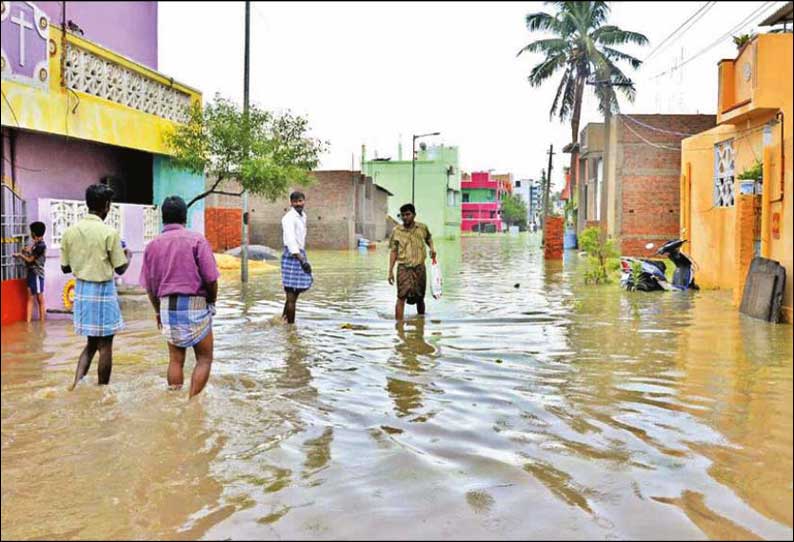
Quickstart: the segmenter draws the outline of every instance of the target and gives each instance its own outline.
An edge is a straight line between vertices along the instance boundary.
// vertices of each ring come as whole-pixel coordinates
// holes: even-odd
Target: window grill
[[[733,140],[729,140],[715,144],[714,149],[715,162],[714,171],[714,182],[713,205],[716,207],[730,207],[734,206],[734,185],[735,153],[733,145]]]
[[[10,186],[2,184],[2,194],[0,214],[2,241],[2,253],[0,261],[0,279],[5,280],[19,279],[27,277],[25,267],[21,260],[14,258],[12,254],[20,252],[27,243],[28,239],[28,227],[26,217],[26,205],[24,199],[14,192]]]

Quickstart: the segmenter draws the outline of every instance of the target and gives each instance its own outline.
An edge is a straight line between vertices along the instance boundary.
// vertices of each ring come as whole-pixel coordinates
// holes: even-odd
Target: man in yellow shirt
[[[399,321],[403,320],[406,300],[410,305],[416,304],[418,315],[425,315],[426,268],[425,261],[427,256],[425,246],[429,246],[431,259],[436,259],[436,254],[431,233],[425,224],[415,221],[416,212],[413,204],[405,204],[400,209],[403,225],[396,226],[391,233],[389,245],[391,251],[388,275],[388,282],[393,285],[395,281],[393,269],[397,262],[397,300],[395,308],[395,318]]]
[[[112,343],[114,335],[124,326],[113,276],[114,271],[120,276],[128,269],[131,252],[122,248],[119,232],[103,222],[110,210],[113,190],[105,184],[93,184],[86,189],[86,203],[89,213],[80,221],[67,229],[62,238],[60,250],[61,268],[64,273],[73,273],[76,279],[73,318],[75,333],[87,337],[87,344],[80,356],[72,389],[87,374],[95,353],[99,350],[98,381],[100,385],[109,383],[112,367]]]

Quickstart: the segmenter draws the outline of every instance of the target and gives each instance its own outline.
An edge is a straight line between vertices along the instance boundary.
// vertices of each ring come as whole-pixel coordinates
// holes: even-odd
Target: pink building
[[[501,201],[504,190],[504,183],[494,177],[488,172],[474,172],[470,175],[464,173],[461,181],[462,201],[462,218],[461,227],[462,231],[489,231],[502,232],[502,222],[500,214]]]

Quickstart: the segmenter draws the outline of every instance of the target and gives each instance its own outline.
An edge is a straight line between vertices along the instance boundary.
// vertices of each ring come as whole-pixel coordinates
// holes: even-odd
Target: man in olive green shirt
[[[413,204],[405,204],[400,209],[403,225],[396,226],[391,234],[389,245],[391,251],[388,275],[388,282],[393,285],[395,281],[393,269],[397,262],[397,300],[395,308],[395,318],[399,321],[403,320],[405,303],[417,305],[417,312],[420,316],[425,314],[426,269],[425,262],[427,256],[425,246],[429,246],[431,259],[436,259],[436,254],[431,233],[425,224],[415,221],[416,212]]]
[[[89,213],[80,221],[66,230],[61,241],[61,267],[64,274],[73,273],[76,279],[73,318],[75,333],[87,337],[87,344],[79,359],[72,390],[87,373],[95,353],[99,350],[98,381],[100,385],[109,383],[112,367],[112,343],[115,333],[124,327],[113,277],[113,271],[120,275],[128,269],[131,252],[122,248],[119,232],[103,222],[110,210],[113,192],[107,185],[95,184],[86,189],[86,203]]]

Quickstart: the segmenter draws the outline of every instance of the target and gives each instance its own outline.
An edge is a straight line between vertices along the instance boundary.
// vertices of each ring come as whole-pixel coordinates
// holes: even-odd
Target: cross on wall
[[[19,66],[25,66],[25,30],[31,30],[34,28],[32,23],[26,20],[24,11],[20,9],[18,17],[11,17],[11,22],[19,26]]]

